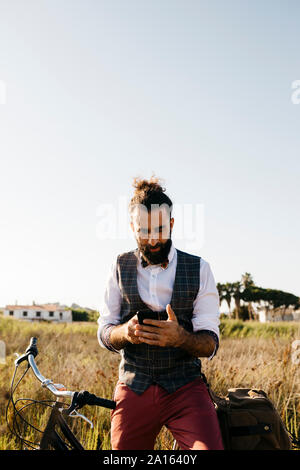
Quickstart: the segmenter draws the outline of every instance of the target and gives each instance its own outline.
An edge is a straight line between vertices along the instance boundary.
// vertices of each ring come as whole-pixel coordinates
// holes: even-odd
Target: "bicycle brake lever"
[[[65,391],[67,390],[65,386],[62,384],[53,384],[54,387],[59,391]]]
[[[83,415],[79,413],[75,410],[74,410],[67,416],[74,418],[81,418],[90,424],[91,428],[93,428],[93,424],[88,418]]]

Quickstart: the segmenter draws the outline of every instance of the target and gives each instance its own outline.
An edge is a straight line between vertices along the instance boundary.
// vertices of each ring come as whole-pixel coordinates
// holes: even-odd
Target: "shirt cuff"
[[[199,330],[194,333],[197,334],[205,333],[209,335],[214,339],[215,343],[215,347],[214,351],[210,357],[208,357],[208,360],[211,360],[216,354],[219,347],[219,340],[218,335],[214,332],[210,330],[208,330],[202,329],[204,330]]]
[[[104,347],[109,350],[116,353],[119,353],[119,350],[115,349],[112,345],[110,341],[110,334],[113,327],[117,325],[111,324],[107,324],[102,327],[102,328],[99,335],[101,341]]]

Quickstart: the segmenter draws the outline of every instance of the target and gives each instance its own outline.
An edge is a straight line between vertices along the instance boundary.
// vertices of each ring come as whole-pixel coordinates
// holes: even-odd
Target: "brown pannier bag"
[[[273,404],[264,391],[256,389],[240,388],[234,388],[228,389],[228,395],[224,398],[218,397],[210,388],[205,378],[204,378],[210,395],[215,405],[222,435],[224,448],[226,450],[292,450],[292,441],[278,413]]]

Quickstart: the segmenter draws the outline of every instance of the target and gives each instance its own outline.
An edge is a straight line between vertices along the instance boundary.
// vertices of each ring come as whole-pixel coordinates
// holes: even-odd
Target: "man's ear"
[[[170,220],[170,231],[172,231],[174,223],[174,219],[173,216]]]

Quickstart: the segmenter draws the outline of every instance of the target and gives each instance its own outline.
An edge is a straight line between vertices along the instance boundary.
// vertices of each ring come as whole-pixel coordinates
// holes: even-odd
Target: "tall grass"
[[[12,319],[0,318],[0,339],[5,341],[7,348],[6,364],[0,365],[0,449],[20,449],[20,443],[8,432],[5,420],[5,410],[9,394],[9,388],[16,352],[24,353],[31,336],[37,336],[39,354],[36,361],[43,375],[57,383],[63,383],[70,390],[87,390],[105,398],[112,398],[118,375],[119,355],[112,353],[99,347],[96,336],[97,326],[92,323],[55,324],[41,323],[31,323]],[[291,345],[293,340],[300,338],[298,324],[263,324],[252,322],[240,322],[224,320],[221,325],[222,336],[218,353],[210,362],[207,358],[202,360],[203,370],[215,393],[225,396],[229,387],[253,387],[263,389],[274,403],[287,427],[299,437],[300,410],[299,367],[291,361]],[[82,412],[94,423],[94,430],[90,429],[88,424],[80,420],[69,421],[84,447],[88,449],[110,449],[110,411],[102,408],[86,406]],[[39,400],[54,399],[51,393],[42,388],[30,370],[17,390],[16,396],[32,398]],[[44,429],[49,415],[50,408],[35,405],[24,410],[26,418],[40,429]],[[172,437],[164,427],[156,440],[155,449],[172,449]],[[23,430],[28,439],[40,439],[39,433]],[[26,369],[24,362],[19,368]],[[11,420],[11,408],[8,415]]]

